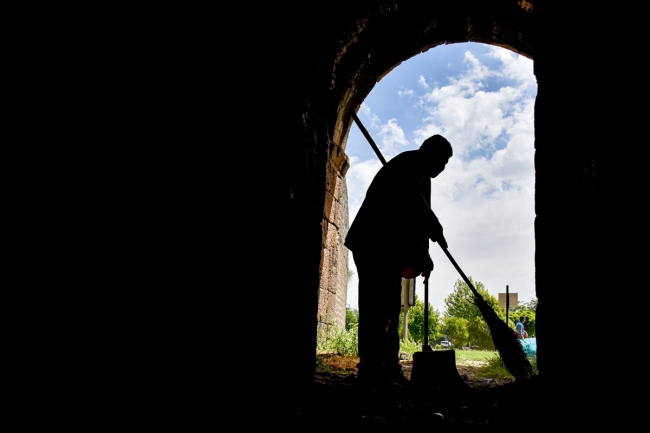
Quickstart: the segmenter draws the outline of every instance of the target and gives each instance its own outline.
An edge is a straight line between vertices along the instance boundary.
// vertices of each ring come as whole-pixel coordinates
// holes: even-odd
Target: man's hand
[[[448,245],[445,238],[444,237],[441,232],[440,237],[437,242],[441,245],[440,246],[444,248],[444,249],[448,249]]]
[[[429,237],[434,242],[438,242],[443,249],[448,249],[448,246],[443,234],[443,228],[440,223],[436,221],[436,223],[431,229]]]
[[[430,256],[428,256],[426,261],[424,265],[423,264],[423,269],[421,275],[425,280],[423,281],[427,282],[430,275],[434,268],[434,265]]]

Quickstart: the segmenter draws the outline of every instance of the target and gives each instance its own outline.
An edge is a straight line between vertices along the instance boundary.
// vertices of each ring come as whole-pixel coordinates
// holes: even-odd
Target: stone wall
[[[628,361],[616,351],[600,351],[593,361],[576,366],[572,347],[556,343],[567,332],[566,309],[577,307],[588,316],[575,319],[586,325],[590,316],[593,327],[582,334],[580,344],[591,348],[620,336],[620,326],[598,326],[600,316],[611,314],[630,272],[644,270],[643,257],[627,245],[636,246],[647,223],[643,197],[647,194],[647,163],[642,156],[645,110],[630,105],[642,88],[644,68],[636,61],[627,66],[622,53],[644,53],[636,30],[645,29],[633,20],[644,15],[625,3],[540,2],[508,0],[439,2],[362,0],[353,2],[336,1],[254,5],[250,11],[268,7],[259,23],[250,23],[252,13],[243,15],[247,37],[238,41],[236,54],[258,49],[274,60],[271,68],[255,56],[237,56],[230,69],[247,78],[242,84],[262,76],[273,85],[257,86],[247,100],[261,101],[264,115],[255,117],[258,134],[280,131],[280,146],[250,141],[237,148],[242,156],[260,162],[260,166],[274,171],[254,177],[265,181],[265,188],[256,193],[254,206],[274,210],[266,243],[279,248],[264,256],[256,275],[279,275],[290,263],[293,271],[285,289],[272,291],[260,284],[250,289],[259,314],[273,314],[279,339],[286,330],[293,331],[292,369],[285,374],[269,375],[254,387],[272,392],[276,402],[278,389],[312,385],[318,316],[330,321],[341,301],[347,253],[341,243],[346,227],[335,215],[344,215],[345,138],[352,123],[350,112],[356,112],[375,84],[401,62],[442,44],[472,41],[505,47],[533,59],[539,89],[535,107],[535,213],[538,367],[544,382],[553,385],[549,400],[552,405],[536,413],[557,413],[567,407],[576,418],[576,400],[591,411],[586,417],[605,412],[615,421],[617,412],[606,406],[632,393],[622,387],[629,382],[618,380]],[[205,255],[196,254],[184,273],[197,279],[190,305],[198,305],[185,322],[204,332],[198,343],[222,332],[212,310],[220,301],[209,283],[216,273]],[[222,356],[216,345],[209,357],[202,353],[188,359],[203,361],[203,375],[214,374],[213,364]],[[193,180],[202,171],[192,170],[191,192],[208,198],[214,192],[205,187],[197,192],[197,186],[215,184]],[[251,230],[249,219],[241,218],[239,233],[249,231],[248,245],[260,240],[259,230]],[[212,121],[194,115],[188,132],[204,124],[205,131],[214,129]],[[270,371],[278,371],[287,364],[284,357],[267,360]],[[205,223],[198,238],[203,244],[211,226]],[[194,217],[211,213],[201,209],[187,214]],[[625,320],[644,316],[631,309]],[[590,378],[610,378],[605,388],[600,379],[591,383]],[[203,251],[201,245],[176,251]],[[248,57],[255,58],[254,64],[239,64]],[[240,130],[252,130],[249,118]],[[284,395],[303,396],[295,388]],[[186,345],[204,350],[205,344]],[[204,67],[188,69],[193,75]],[[201,159],[193,155],[191,167]]]
[[[349,225],[347,185],[344,178],[349,166],[349,159],[338,145],[330,143],[330,159],[327,167],[325,207],[322,221],[323,233],[318,308],[318,332],[334,327],[341,328],[345,326],[348,272],[348,250],[343,244]]]

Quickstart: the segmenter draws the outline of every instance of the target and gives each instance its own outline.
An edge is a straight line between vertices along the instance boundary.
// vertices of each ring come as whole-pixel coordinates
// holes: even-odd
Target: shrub
[[[487,364],[482,366],[478,369],[477,374],[482,377],[497,378],[509,378],[514,379],[514,376],[508,372],[499,353],[497,352],[491,357],[487,359]],[[534,374],[538,374],[537,365],[537,360],[536,356],[528,358],[531,363],[533,367]]]
[[[324,353],[332,353],[343,356],[350,356],[354,357],[358,356],[358,326],[352,326],[349,330],[336,328],[327,332],[322,332],[317,341],[317,351]]]
[[[409,359],[412,359],[414,353],[420,351],[421,351],[422,347],[420,343],[413,340],[409,338],[405,339],[407,340],[401,340],[400,343],[400,352],[405,352],[409,354]]]

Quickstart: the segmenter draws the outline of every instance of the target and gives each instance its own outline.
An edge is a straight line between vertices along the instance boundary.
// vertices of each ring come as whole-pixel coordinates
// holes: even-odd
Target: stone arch
[[[330,138],[345,151],[345,144],[352,121],[349,112],[356,111],[378,81],[401,63],[436,46],[453,43],[478,42],[502,47],[533,59],[532,35],[533,27],[530,3],[521,1],[518,6],[512,2],[493,2],[489,8],[477,6],[470,10],[459,7],[440,7],[427,2],[393,10],[377,12],[375,17],[368,17],[339,49],[333,67],[329,112]]]
[[[321,255],[318,318],[319,329],[331,324],[341,327],[345,322],[348,257],[343,243],[348,227],[346,173],[350,163],[344,150],[352,121],[350,113],[356,112],[379,80],[403,62],[434,47],[451,43],[478,42],[502,47],[529,58],[533,59],[532,30],[532,4],[525,1],[517,2],[493,2],[488,9],[475,4],[472,8],[445,5],[444,7],[430,2],[379,8],[357,23],[339,47],[333,65],[328,112],[330,144],[330,154],[326,170],[325,206],[322,224],[323,232],[323,246]]]

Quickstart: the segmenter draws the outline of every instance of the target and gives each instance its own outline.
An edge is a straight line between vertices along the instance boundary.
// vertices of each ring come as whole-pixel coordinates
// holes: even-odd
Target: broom
[[[473,286],[453,258],[447,249],[441,246],[442,249],[473,293],[475,302],[489,328],[494,343],[496,348],[500,354],[506,369],[517,379],[521,379],[529,377],[535,372],[527,356],[514,331],[510,329],[506,323],[498,317],[496,313]]]
[[[482,315],[490,331],[495,346],[501,357],[505,367],[516,379],[521,379],[529,377],[535,372],[527,356],[514,331],[510,329],[506,323],[500,319],[496,313],[473,286],[451,255],[448,250],[441,245],[442,250],[462,277],[471,290],[474,296],[474,301]],[[351,112],[351,116],[376,153],[383,165],[385,165],[386,161],[381,154],[378,148],[354,112]]]

